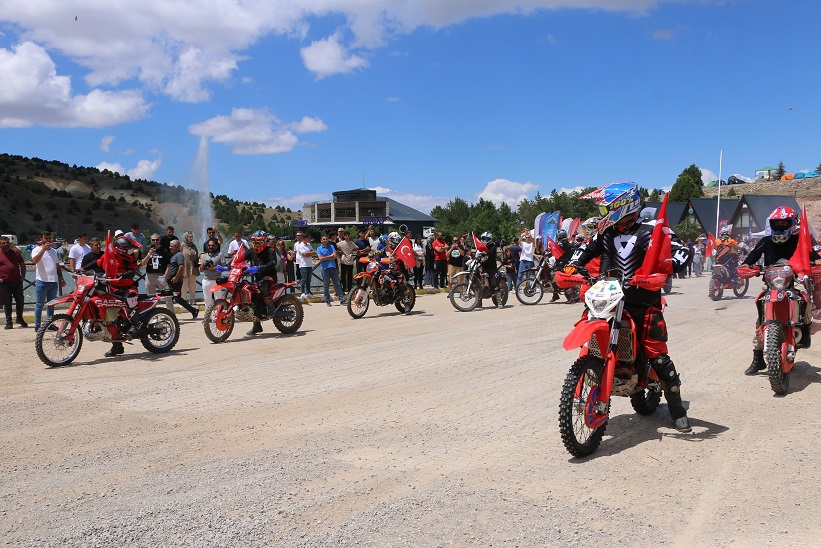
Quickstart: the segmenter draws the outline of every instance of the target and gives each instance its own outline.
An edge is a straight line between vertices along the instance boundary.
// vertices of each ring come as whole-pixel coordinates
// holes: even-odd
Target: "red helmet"
[[[787,241],[791,235],[798,231],[798,218],[795,211],[791,208],[784,206],[780,206],[773,211],[768,218],[768,222],[772,232],[772,241],[775,243],[783,243]]]

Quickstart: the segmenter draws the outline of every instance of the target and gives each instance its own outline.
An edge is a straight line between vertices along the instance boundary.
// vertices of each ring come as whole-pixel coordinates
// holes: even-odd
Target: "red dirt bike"
[[[749,279],[738,276],[734,281],[731,275],[731,270],[727,265],[717,264],[713,266],[708,288],[708,295],[713,301],[717,301],[721,299],[725,289],[731,289],[736,297],[742,298],[746,293],[749,287]]]
[[[71,302],[67,313],[56,314],[41,326],[36,335],[35,346],[38,357],[49,367],[69,365],[79,354],[84,338],[90,341],[125,342],[133,339],[127,332],[133,327],[129,317],[129,307],[125,299],[134,299],[132,306],[136,305],[139,311],[141,324],[137,335],[145,348],[153,353],[166,353],[174,347],[179,337],[179,324],[175,314],[166,308],[157,306],[164,297],[160,295],[140,295],[134,290],[125,297],[109,292],[106,283],[122,281],[122,278],[110,279],[97,274],[71,274],[77,278],[75,292],[50,301],[47,306]]]
[[[811,318],[805,318],[810,300],[807,293],[797,288],[794,269],[783,259],[765,269],[763,274],[765,287],[755,300],[758,312],[757,332],[764,345],[763,354],[771,387],[776,394],[783,395],[788,391],[790,374],[794,364],[797,349],[811,347]],[[739,276],[746,279],[762,274],[758,267],[751,268],[743,266],[738,269]]]
[[[363,257],[358,260],[367,264],[365,270],[353,276],[357,284],[348,294],[347,303],[347,309],[352,318],[357,319],[362,318],[368,310],[371,298],[378,307],[393,304],[400,313],[410,314],[415,304],[416,295],[413,287],[408,284],[400,265],[391,257],[385,257],[378,259],[371,257]]]
[[[286,294],[287,289],[296,285],[296,282],[280,283],[271,283],[270,298],[266,301],[257,284],[244,278],[258,273],[258,267],[236,266],[231,268],[226,281],[211,288],[212,292],[226,291],[225,297],[216,299],[203,320],[204,331],[209,340],[215,343],[225,342],[231,334],[236,322],[251,322],[271,320],[279,331],[286,334],[294,333],[301,327],[304,315],[302,304],[293,294]],[[266,311],[260,318],[255,315],[255,306],[265,311],[269,303],[274,305],[274,314],[269,317]],[[229,269],[220,265],[216,268],[222,272]]]
[[[624,280],[623,276],[601,278],[584,293],[586,308],[581,318],[564,340],[563,347],[567,350],[581,348],[579,357],[568,372],[562,389],[559,410],[559,427],[564,446],[574,457],[583,457],[593,453],[600,444],[609,419],[611,396],[629,397],[634,410],[641,415],[649,415],[655,412],[663,392],[663,386],[646,357],[638,339],[635,321],[624,310],[624,285],[629,284],[655,291],[662,289],[667,277],[664,273]],[[581,274],[557,273],[557,283],[591,284],[592,280]]]
[[[546,254],[539,259],[538,264],[533,268],[522,270],[521,278],[515,289],[517,298],[523,305],[534,305],[539,303],[544,295],[545,288],[554,291],[554,284],[564,291],[565,296],[568,302],[575,303],[580,299],[579,286],[575,284],[561,286],[555,279],[555,275],[559,272],[553,268],[554,260]]]

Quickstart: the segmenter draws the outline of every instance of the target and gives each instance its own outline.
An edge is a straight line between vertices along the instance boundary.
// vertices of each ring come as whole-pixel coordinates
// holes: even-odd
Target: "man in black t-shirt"
[[[174,233],[174,226],[168,226],[166,230],[166,234],[160,238],[160,245],[168,252],[170,252],[170,242],[174,240],[180,240]]]
[[[165,274],[170,258],[170,252],[161,246],[161,239],[159,234],[151,234],[150,241],[150,247],[145,251],[145,256],[140,263],[146,270],[146,294],[154,294],[159,290],[165,290],[169,289]],[[167,299],[166,303],[170,308],[172,305],[171,299]]]

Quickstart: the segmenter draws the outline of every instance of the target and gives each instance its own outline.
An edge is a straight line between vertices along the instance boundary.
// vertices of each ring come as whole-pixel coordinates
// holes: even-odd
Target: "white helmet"
[[[389,233],[388,238],[388,245],[392,246],[393,247],[397,246],[400,242],[401,240],[401,236],[396,231]]]
[[[492,240],[494,238],[493,237],[492,233],[488,232],[483,232],[480,236],[480,240],[486,243]]]

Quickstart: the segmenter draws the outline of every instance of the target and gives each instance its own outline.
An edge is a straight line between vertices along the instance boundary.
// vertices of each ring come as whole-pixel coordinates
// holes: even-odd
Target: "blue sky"
[[[425,212],[458,196],[474,203],[480,197],[514,205],[537,194],[630,179],[649,188],[668,188],[683,169],[694,163],[715,180],[723,150],[722,178],[736,172],[752,178],[755,169],[783,161],[788,171],[816,168],[821,161],[821,103],[818,99],[820,36],[811,29],[821,21],[820,3],[748,0],[277,0],[210,0],[206,2],[154,0],[0,0],[0,151],[110,169],[162,182],[200,188],[204,177],[212,193],[299,209],[305,201],[330,199],[332,191],[366,186]]]

